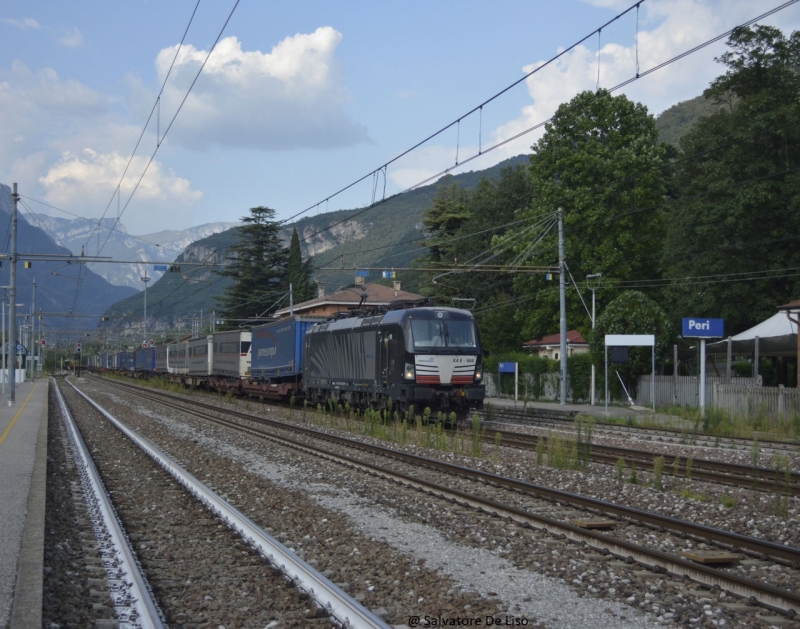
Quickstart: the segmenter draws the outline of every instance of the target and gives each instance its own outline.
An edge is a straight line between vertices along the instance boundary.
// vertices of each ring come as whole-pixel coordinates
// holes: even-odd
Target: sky
[[[637,52],[640,73],[780,4],[780,0],[649,0],[568,53],[435,138],[340,195],[333,195],[459,118],[634,4],[632,0],[523,0],[404,2],[240,0],[211,56],[207,57],[236,0],[107,1],[5,0],[0,11],[0,183],[17,182],[28,207],[63,217],[118,218],[132,235],[240,219],[253,206],[271,206],[282,221],[312,207],[310,214],[368,205],[373,197],[402,191],[476,154],[480,157],[451,172],[482,169],[529,150],[543,132],[542,128],[492,150],[488,149],[549,118],[558,106],[585,89],[609,88],[635,75]],[[722,69],[713,59],[725,50],[722,41],[617,91],[645,104],[655,115],[678,102],[697,96]],[[800,27],[800,3],[764,20],[788,33]],[[177,48],[198,5],[182,47]]]

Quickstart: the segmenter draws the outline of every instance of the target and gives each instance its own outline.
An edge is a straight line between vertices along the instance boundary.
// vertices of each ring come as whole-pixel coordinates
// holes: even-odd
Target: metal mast
[[[557,213],[558,219],[559,245],[559,281],[560,303],[560,346],[561,380],[560,404],[566,404],[567,398],[567,379],[568,375],[567,364],[567,326],[566,303],[566,263],[563,226],[563,209],[559,207]]]

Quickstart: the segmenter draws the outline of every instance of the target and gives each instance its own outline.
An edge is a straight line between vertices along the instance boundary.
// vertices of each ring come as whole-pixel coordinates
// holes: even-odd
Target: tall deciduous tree
[[[774,313],[775,306],[800,296],[800,285],[794,269],[800,268],[800,75],[800,33],[796,32],[788,38],[771,26],[736,29],[727,42],[730,50],[717,59],[728,69],[704,92],[706,97],[728,106],[701,121],[681,140],[682,156],[675,177],[679,200],[670,216],[663,262],[664,274],[675,281],[665,292],[676,316],[713,316],[727,319],[726,331],[735,333]],[[753,272],[774,269],[774,274],[751,281],[739,281]]]
[[[675,335],[674,328],[668,315],[662,307],[640,291],[631,290],[623,292],[608,305],[597,319],[597,325],[589,337],[590,348],[593,360],[598,365],[603,365],[605,353],[604,339],[606,334],[654,334],[656,341],[656,357],[660,359],[667,356]],[[631,347],[628,351],[628,362],[613,366],[614,370],[619,371],[629,390],[635,390],[636,376],[652,373],[652,349],[648,347]],[[612,379],[617,380],[610,365],[609,370]]]
[[[659,140],[654,120],[643,105],[632,102],[622,95],[613,97],[606,91],[582,93],[559,107],[541,139],[533,148],[531,172],[534,195],[531,206],[520,218],[544,219],[563,207],[567,265],[578,284],[587,274],[602,273],[604,290],[597,293],[599,302],[622,282],[654,277],[657,271],[663,223],[660,209],[665,191],[662,170],[666,148]],[[518,276],[517,287],[526,299],[525,307],[519,310],[519,318],[529,339],[558,331],[559,303],[558,284],[540,275]],[[555,227],[525,261],[531,265],[554,266],[558,264],[557,231]],[[590,318],[573,289],[568,295],[568,327],[589,332]],[[531,244],[527,240],[517,246],[517,252],[523,253]]]
[[[532,194],[531,180],[526,165],[503,168],[498,179],[483,178],[475,189],[466,191],[450,186],[442,187],[424,219],[431,232],[429,243],[432,248],[430,256],[422,264],[440,263],[444,265],[456,264],[469,266],[495,255],[492,244],[495,237],[510,229],[520,228],[515,222],[516,213],[530,205]],[[481,330],[483,346],[493,352],[518,349],[522,341],[518,324],[513,319],[518,306],[509,303],[514,299],[513,278],[509,275],[462,272],[443,275],[439,272],[425,274],[429,284],[422,290],[450,306],[452,298],[475,298],[475,314]],[[491,264],[503,264],[509,261],[511,252],[501,252],[491,259]],[[430,283],[433,278],[437,278],[435,284]]]
[[[292,286],[293,297],[294,303],[299,303],[312,299],[315,295],[315,287],[311,280],[312,266],[310,258],[303,262],[298,232],[295,227],[293,231],[288,254],[288,280]]]
[[[288,250],[282,246],[278,225],[275,221],[275,210],[262,206],[250,209],[250,215],[242,218],[243,226],[239,228],[241,239],[237,244],[228,248],[228,264],[219,271],[220,275],[231,278],[234,282],[219,299],[224,317],[229,320],[244,319],[262,314],[276,304],[288,289],[287,270]]]

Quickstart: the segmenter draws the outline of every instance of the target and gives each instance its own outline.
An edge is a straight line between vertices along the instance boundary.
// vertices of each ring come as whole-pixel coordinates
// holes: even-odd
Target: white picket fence
[[[656,406],[680,406],[699,407],[699,377],[693,376],[656,376],[655,385],[655,396]],[[638,377],[637,384],[636,403],[641,406],[652,407],[651,384],[652,375]],[[718,384],[727,384],[726,378],[706,376],[706,407],[714,407],[715,395],[714,386]],[[760,378],[742,378],[731,378],[731,385],[743,386],[759,388]]]
[[[764,415],[776,417],[791,417],[795,415],[800,415],[800,389],[794,388],[786,388],[782,385],[775,387],[743,386],[745,385],[715,383],[713,387],[714,402],[713,407],[717,409],[725,409],[736,415],[746,417]]]

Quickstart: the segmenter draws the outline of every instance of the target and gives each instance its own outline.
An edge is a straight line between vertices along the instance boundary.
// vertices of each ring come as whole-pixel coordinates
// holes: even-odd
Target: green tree
[[[310,258],[304,262],[302,258],[302,254],[300,246],[299,236],[296,228],[294,228],[291,239],[288,255],[288,280],[292,286],[293,297],[294,303],[300,303],[312,299],[315,295],[315,286],[311,280],[312,268],[312,263]]]
[[[275,221],[275,210],[262,206],[250,208],[250,215],[242,218],[243,226],[239,228],[241,240],[228,248],[228,264],[216,273],[234,281],[218,299],[222,309],[222,315],[230,321],[228,327],[236,327],[236,319],[244,319],[262,314],[277,305],[288,289],[288,276],[287,272],[288,250],[282,246],[278,225]]]
[[[606,91],[582,93],[559,107],[541,139],[533,148],[530,171],[535,195],[529,209],[519,216],[551,228],[538,246],[532,247],[541,230],[516,246],[516,252],[527,259],[524,264],[555,267],[558,262],[557,229],[552,219],[558,207],[563,208],[566,258],[568,267],[579,286],[586,274],[602,273],[604,290],[597,295],[599,302],[622,282],[656,277],[659,252],[663,232],[661,207],[665,191],[662,169],[666,152],[665,144],[659,141],[654,119],[643,105],[632,102],[623,95],[613,97]],[[528,338],[539,338],[559,329],[559,298],[557,281],[547,281],[543,274],[517,276],[516,284],[526,306],[519,310],[518,318]],[[573,289],[568,295],[568,326],[587,333],[591,326],[590,318]]]
[[[470,219],[470,213],[467,207],[468,194],[458,184],[450,183],[447,176],[444,183],[439,186],[430,208],[425,213],[422,223],[429,237],[422,244],[428,248],[428,254],[416,260],[419,266],[444,269],[458,263],[458,256],[453,239],[461,227]],[[458,287],[452,285],[449,274],[447,280],[441,279],[442,271],[428,271],[423,275],[430,283],[426,291],[428,295],[440,300],[449,302],[451,298],[458,295]]]
[[[513,253],[493,251],[493,240],[497,235],[519,226],[514,224],[516,213],[529,206],[532,196],[532,188],[527,166],[518,165],[502,169],[498,179],[483,178],[474,190],[466,191],[450,186],[442,186],[424,219],[433,237],[429,241],[432,247],[430,256],[422,260],[421,264],[455,264],[471,266],[491,258],[490,264],[504,264],[511,260]],[[467,271],[452,273],[432,272],[426,274],[427,283],[422,290],[450,306],[453,298],[475,299],[475,312],[481,331],[484,348],[494,352],[519,349],[522,341],[519,328],[513,319],[518,306],[509,304],[515,296],[512,276],[489,273],[471,273]]]
[[[724,108],[700,121],[681,141],[682,159],[676,168],[675,187],[679,198],[670,213],[663,262],[664,275],[674,281],[665,291],[665,303],[670,303],[675,316],[714,316],[726,319],[726,331],[735,333],[774,313],[775,306],[798,297],[800,282],[789,269],[800,267],[800,175],[797,171],[800,164],[800,35],[797,31],[788,38],[771,26],[736,29],[727,43],[730,50],[717,59],[728,69],[703,94]],[[758,271],[774,270],[769,276],[750,281],[735,281]]]
[[[665,310],[657,303],[640,291],[630,290],[621,293],[617,298],[610,302],[597,319],[596,326],[589,337],[590,350],[595,365],[603,366],[605,354],[605,334],[654,334],[656,339],[656,357],[658,361],[668,354],[675,338],[675,332],[670,319]],[[650,347],[631,347],[628,352],[628,363],[613,366],[613,370],[618,370],[629,389],[635,389],[636,376],[652,373],[652,351]],[[613,386],[615,378],[609,365],[610,381]]]

